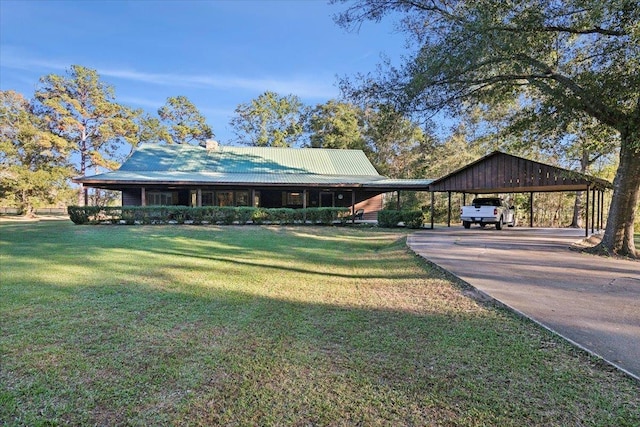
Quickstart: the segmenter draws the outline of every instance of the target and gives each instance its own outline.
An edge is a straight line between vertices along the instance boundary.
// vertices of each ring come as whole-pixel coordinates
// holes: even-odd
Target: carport
[[[429,184],[429,190],[431,194],[431,229],[434,225],[434,196],[436,192],[447,193],[448,197],[448,226],[451,227],[451,193],[463,193],[463,204],[466,204],[466,194],[519,193],[528,193],[530,198],[530,227],[533,227],[533,204],[534,194],[538,192],[557,192],[586,191],[585,216],[585,236],[589,236],[589,225],[592,233],[603,228],[604,204],[604,194],[606,190],[613,188],[612,184],[605,180],[577,172],[549,165],[501,152],[496,151]]]

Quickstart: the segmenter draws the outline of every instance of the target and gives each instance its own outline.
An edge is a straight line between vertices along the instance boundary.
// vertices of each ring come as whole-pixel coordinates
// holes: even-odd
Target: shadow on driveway
[[[640,262],[596,256],[571,250],[570,246],[584,237],[584,230],[575,229],[521,228],[497,230],[491,227],[486,229],[474,228],[466,230],[461,227],[451,227],[416,232],[407,239],[408,246],[419,255],[445,269],[471,285],[591,353],[598,356],[634,377],[640,380]]]

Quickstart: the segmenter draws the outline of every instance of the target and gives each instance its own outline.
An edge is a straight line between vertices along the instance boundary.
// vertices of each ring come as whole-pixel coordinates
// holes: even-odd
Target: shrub
[[[234,223],[236,221],[237,217],[237,208],[231,207],[219,207],[218,210],[221,222],[226,225],[230,225]]]
[[[386,209],[378,212],[378,223],[380,227],[387,228],[393,228],[398,226],[398,223],[402,221],[402,216],[401,211],[395,210],[390,210]]]
[[[319,209],[321,208],[308,208],[304,209],[304,217],[308,223],[312,225],[317,224],[320,220],[320,216]]]
[[[193,207],[190,214],[193,224],[202,224],[207,216],[207,212],[208,208],[206,207]]]
[[[237,220],[240,225],[245,225],[247,222],[252,220],[255,212],[257,208],[249,207],[238,207],[237,209],[236,207]]]
[[[266,209],[262,208],[256,208],[254,212],[253,211],[252,216],[251,218],[254,224],[262,224],[266,221],[268,220],[269,214],[268,214]]]
[[[110,207],[88,206],[68,206],[67,211],[71,220],[77,224],[91,224],[106,223],[119,224],[123,222],[130,225],[137,224],[159,224],[174,223],[183,224],[189,220],[198,225],[207,222],[214,224],[220,223],[228,225],[233,223],[244,224],[251,220],[254,224],[262,224],[266,222],[277,224],[305,224],[305,219],[312,224],[320,223],[326,225],[330,225],[337,221],[345,224],[349,219],[349,208],[311,208],[301,209],[279,208],[229,207],[208,206],[204,207],[172,206],[124,206]]]
[[[402,220],[407,228],[417,229],[422,227],[424,223],[424,214],[422,210],[415,209],[413,210],[407,210],[401,211],[401,216]]]
[[[268,214],[269,214],[268,221],[282,225],[291,224],[294,222],[295,214],[294,209],[288,208],[272,208],[267,210]]]
[[[72,222],[80,225],[89,223],[89,215],[86,209],[82,207],[76,206],[68,206],[67,211]]]
[[[329,225],[333,224],[334,218],[335,217],[334,213],[333,208],[318,208],[318,214],[320,223],[324,225]]]

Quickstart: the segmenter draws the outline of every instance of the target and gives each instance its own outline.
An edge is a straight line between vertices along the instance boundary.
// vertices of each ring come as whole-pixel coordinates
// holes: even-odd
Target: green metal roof
[[[118,170],[97,175],[77,178],[74,181],[96,186],[141,185],[155,184],[166,185],[227,185],[324,186],[348,186],[355,187],[384,188],[390,191],[397,189],[426,188],[431,180],[391,180],[379,174],[361,150],[350,150],[302,148],[246,147],[219,146],[215,149],[207,149],[199,146],[144,144],[137,149]]]
[[[255,173],[280,174],[296,174],[380,176],[361,150],[318,149],[308,148],[297,149],[291,148],[257,147],[235,147],[221,146],[215,149],[209,150],[199,146],[185,145],[168,145],[146,144],[138,148],[119,170],[130,172],[157,171],[231,173],[251,174]]]
[[[379,176],[334,175],[303,174],[285,173],[281,174],[265,173],[234,173],[200,172],[170,171],[166,172],[150,171],[124,171],[120,170],[103,174],[80,178],[76,181],[91,184],[105,183],[112,184],[120,183],[135,184],[155,183],[160,184],[244,184],[246,185],[259,184],[292,185],[320,185],[324,184],[335,185],[352,185],[359,186],[379,181],[383,182],[385,177]]]

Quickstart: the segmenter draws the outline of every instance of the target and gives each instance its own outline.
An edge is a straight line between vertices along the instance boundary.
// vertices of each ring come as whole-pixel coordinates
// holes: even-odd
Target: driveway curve
[[[584,237],[584,230],[574,229],[510,228],[499,231],[492,227],[464,229],[460,226],[420,231],[408,236],[407,244],[417,254],[445,269],[476,288],[593,354],[640,380],[640,262],[596,256],[571,250],[570,246]]]

